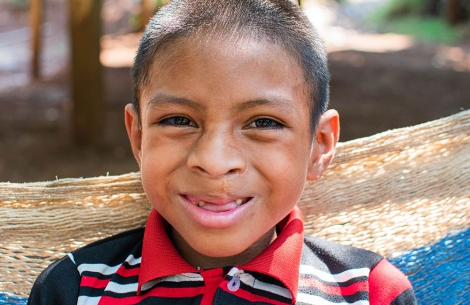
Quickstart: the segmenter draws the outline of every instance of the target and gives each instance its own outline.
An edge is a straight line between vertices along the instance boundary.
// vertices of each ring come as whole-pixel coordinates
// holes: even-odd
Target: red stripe
[[[117,271],[115,274],[117,274],[123,277],[127,277],[138,276],[140,271],[140,267],[129,269],[128,269],[123,266],[121,266]]]
[[[221,289],[230,294],[232,294],[240,298],[253,302],[261,302],[278,305],[285,305],[286,303],[271,299],[266,297],[260,296],[245,290],[241,289],[241,288],[234,292],[229,291],[227,287],[227,285],[221,285]]]
[[[368,291],[368,285],[367,281],[363,281],[357,282],[345,287],[335,286],[331,286],[323,283],[316,279],[310,278],[301,278],[299,282],[299,286],[305,286],[319,289],[321,291],[327,294],[333,295],[346,296],[352,295],[360,291]]]
[[[402,293],[406,290],[412,287],[405,275],[384,258],[372,269],[369,278],[370,287],[369,298],[370,304],[390,304]]]
[[[204,287],[177,288],[171,288],[159,287],[155,288],[141,296],[134,296],[121,298],[108,296],[103,296],[100,300],[99,305],[123,305],[136,304],[142,301],[147,298],[152,297],[178,298],[193,297],[204,294]]]
[[[95,288],[106,288],[106,287],[110,281],[110,279],[99,279],[94,277],[88,276],[82,276],[80,286],[90,287]]]
[[[95,277],[89,276],[83,276],[81,280],[81,282],[80,286],[92,287],[95,288],[106,288],[107,284],[109,283],[111,278],[107,279],[99,279]],[[139,275],[139,270],[140,268],[127,269],[124,267],[120,267],[115,274],[119,275],[123,277],[130,277]]]

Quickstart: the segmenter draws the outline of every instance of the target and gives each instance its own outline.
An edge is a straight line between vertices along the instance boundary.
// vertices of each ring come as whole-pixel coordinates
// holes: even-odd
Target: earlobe
[[[140,168],[141,162],[141,152],[142,132],[139,123],[137,114],[132,104],[127,104],[125,107],[125,123],[127,132],[130,142],[133,153],[136,160]]]
[[[337,142],[339,138],[339,132],[340,128],[339,123],[339,113],[335,110],[327,110],[321,117],[315,133],[315,139],[313,139],[312,144],[311,153],[307,175],[307,180],[318,180],[326,169],[333,159]]]

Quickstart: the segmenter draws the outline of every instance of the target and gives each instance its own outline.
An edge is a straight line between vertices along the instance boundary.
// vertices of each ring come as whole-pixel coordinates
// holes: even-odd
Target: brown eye
[[[160,121],[159,124],[162,125],[167,125],[172,126],[170,125],[177,126],[190,126],[194,127],[196,126],[194,122],[192,122],[189,118],[180,116],[176,116],[174,117],[166,118]]]
[[[247,128],[268,129],[278,129],[284,127],[284,125],[274,120],[266,118],[262,118],[254,121],[249,125],[248,124]]]

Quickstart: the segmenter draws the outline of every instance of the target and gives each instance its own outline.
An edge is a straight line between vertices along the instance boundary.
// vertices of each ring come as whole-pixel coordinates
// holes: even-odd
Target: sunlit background
[[[149,17],[165,1],[159,0],[104,0],[93,7],[93,0],[0,0],[0,181],[22,182],[48,180],[69,177],[85,177],[120,174],[138,170],[128,144],[123,121],[123,107],[132,100],[129,72],[142,31]],[[331,82],[331,107],[339,110],[342,119],[341,142],[395,128],[417,124],[449,115],[470,107],[470,0],[301,0],[301,7],[318,29],[325,42],[329,55]],[[96,112],[82,114],[82,121],[75,119],[81,111],[80,96],[73,91],[93,96],[92,107],[98,106]],[[91,84],[82,83],[80,71],[92,71],[87,76],[96,80]],[[86,68],[95,53],[86,51],[97,45],[96,65]],[[79,18],[92,18],[81,28],[77,26]]]

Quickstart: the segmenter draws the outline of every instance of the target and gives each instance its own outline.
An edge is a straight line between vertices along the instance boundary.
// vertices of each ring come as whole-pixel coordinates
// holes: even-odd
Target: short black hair
[[[210,37],[224,35],[240,39],[246,38],[269,42],[282,47],[297,61],[303,71],[311,102],[311,130],[315,130],[320,116],[327,109],[329,98],[329,76],[326,53],[322,42],[313,26],[297,5],[289,0],[174,0],[163,7],[152,18],[144,33],[140,43],[131,73],[134,96],[134,107],[138,116],[139,126],[141,126],[140,94],[143,87],[147,84],[150,77],[149,70],[159,51],[184,37],[188,38],[199,35]]]

